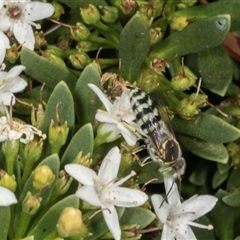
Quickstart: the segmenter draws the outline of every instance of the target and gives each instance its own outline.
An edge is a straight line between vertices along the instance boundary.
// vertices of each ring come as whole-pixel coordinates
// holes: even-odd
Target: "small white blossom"
[[[18,75],[26,68],[24,66],[20,65],[14,67],[8,72],[4,71],[0,71],[0,104],[2,104],[6,106],[14,105],[15,103],[15,97],[13,94],[21,91],[27,86],[27,82]]]
[[[4,141],[6,140],[11,141],[15,140],[20,139],[20,142],[26,144],[34,139],[34,135],[38,135],[44,139],[46,138],[46,135],[41,133],[43,132],[39,130],[31,125],[20,123],[22,122],[14,121],[12,118],[9,114],[7,110],[6,111],[6,116],[0,117],[0,141]]]
[[[1,186],[0,187],[0,206],[10,206],[8,205],[16,204],[17,202],[17,200],[13,192],[12,192],[8,189]]]
[[[199,196],[195,195],[189,199],[181,203],[179,195],[176,184],[172,178],[165,178],[164,181],[165,185],[165,189],[167,194],[168,204],[161,195],[156,194],[151,197],[154,209],[156,214],[159,219],[163,224],[162,240],[174,240],[176,239],[195,240],[196,238],[190,226],[193,226],[210,230],[214,228],[211,224],[207,226],[193,222],[195,220],[204,215],[212,209],[215,205],[218,199],[215,197],[209,195],[205,195]]]
[[[34,49],[35,40],[33,32],[31,25],[36,26],[38,29],[42,27],[38,24],[35,24],[33,21],[41,20],[49,17],[54,13],[54,9],[52,5],[48,3],[38,2],[39,1],[32,2],[29,0],[20,1],[20,0],[7,0],[1,1],[0,8],[0,30],[4,31],[4,32],[8,31],[12,32],[19,43],[22,44],[32,50]]]
[[[136,207],[141,205],[145,203],[148,197],[145,193],[139,190],[131,189],[123,187],[118,187],[136,173],[134,172],[122,179],[117,182],[117,175],[119,168],[121,157],[120,151],[117,147],[113,147],[109,152],[104,159],[101,165],[99,170],[98,175],[92,170],[84,166],[77,164],[67,164],[65,167],[66,172],[84,185],[77,190],[76,195],[83,200],[94,206],[101,207],[104,218],[107,225],[115,240],[121,240],[121,231],[118,218],[117,212],[114,206],[125,207]]]
[[[92,84],[87,84],[95,93],[99,98],[105,107],[107,111],[98,110],[98,111],[95,117],[98,121],[104,123],[103,127],[100,129],[103,134],[111,131],[112,133],[107,138],[114,140],[122,134],[127,143],[132,146],[136,144],[137,137],[134,131],[138,126],[134,123],[135,117],[134,113],[132,112],[132,108],[130,102],[128,91],[124,90],[123,91],[121,96],[115,100],[113,104],[112,104],[101,90],[96,86]],[[129,129],[132,127],[134,129]]]

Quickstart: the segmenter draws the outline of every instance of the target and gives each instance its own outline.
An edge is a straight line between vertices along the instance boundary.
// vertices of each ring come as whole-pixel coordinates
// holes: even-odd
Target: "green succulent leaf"
[[[222,201],[222,198],[226,196],[228,194],[227,192],[220,189],[219,189],[215,196],[216,197],[218,198],[218,201],[216,205],[210,213],[210,216],[214,223],[214,229],[216,234],[220,240],[230,239],[234,239],[233,238],[234,221],[235,209],[228,206]]]
[[[43,132],[48,133],[49,127],[52,120],[53,120],[55,126],[59,124],[63,125],[66,121],[67,122],[67,126],[69,129],[68,139],[71,139],[74,129],[75,125],[74,104],[73,98],[71,93],[68,87],[65,82],[62,81],[58,83],[58,84],[54,89],[48,101],[46,108],[44,121],[43,128]],[[45,156],[49,155],[50,151],[50,144],[48,143],[45,148]],[[57,119],[57,113],[59,118],[60,119]],[[57,121],[60,120],[60,123]]]
[[[191,53],[196,53],[219,45],[222,43],[230,29],[230,15],[220,15],[222,16],[217,16],[205,19],[202,19],[194,22],[181,31],[176,32],[172,34],[154,48],[149,54],[149,58],[156,58],[171,59],[177,55],[179,56]]]
[[[55,230],[58,219],[60,217],[61,213],[66,207],[70,207],[77,208],[79,207],[79,200],[75,195],[71,195],[58,202],[48,210],[48,211],[40,220],[33,229],[29,232],[29,236],[33,235],[35,240],[36,239],[43,239],[48,236],[51,232]]]
[[[86,85],[90,83],[95,85],[101,89],[100,84],[101,77],[99,71],[94,64],[90,63],[84,70],[78,80],[75,89],[76,114],[80,125],[83,125],[87,123],[92,123],[93,126],[95,126],[95,116],[97,109],[99,109],[102,105],[101,101],[99,99],[95,93]]]
[[[226,163],[228,160],[228,153],[224,145],[223,144],[207,142],[197,138],[190,137],[185,135],[181,135],[179,134],[178,136],[180,140],[180,141],[184,146],[185,148],[196,155],[205,159],[222,163]]]
[[[120,35],[119,55],[121,60],[121,74],[124,79],[132,83],[138,79],[141,73],[141,68],[147,56],[149,50],[150,44],[149,29],[148,27],[140,15],[141,14],[135,14],[124,27]]]
[[[37,80],[38,82],[46,84],[47,87],[54,88],[60,81],[64,81],[72,92],[77,81],[77,78],[65,68],[50,61],[40,56],[27,48],[23,47],[21,51],[20,60],[21,58],[21,64],[25,66],[26,67],[25,72],[33,78]]]
[[[149,225],[156,217],[155,214],[150,211],[150,210],[139,207],[135,207],[137,208],[127,208],[124,213],[120,221],[122,225],[130,225],[134,224],[139,225],[139,228],[142,229]]]
[[[231,207],[235,207],[239,208],[240,206],[240,200],[239,202],[240,196],[240,191],[237,191],[233,193],[230,193],[222,198],[223,202],[227,204],[227,205]]]
[[[76,156],[80,151],[82,152],[82,156],[84,156],[88,154],[90,154],[90,158],[92,155],[94,143],[94,139],[92,126],[90,123],[85,125],[81,128],[78,131],[73,137],[62,157],[61,162],[61,166],[64,166],[65,164],[72,163],[72,162]]]
[[[215,189],[221,185],[228,177],[229,176],[229,172],[219,173],[221,172],[217,169],[214,174],[212,181],[212,187]]]
[[[1,212],[0,217],[0,239],[7,239],[9,224],[10,226],[10,217],[11,219],[10,207],[0,207],[0,214]]]
[[[174,128],[177,132],[182,133],[213,143],[225,143],[237,140],[240,136],[240,130],[232,125],[221,119],[220,118],[213,115],[204,113],[200,113],[196,119],[188,121],[176,116],[172,121]]]
[[[200,74],[203,79],[204,87],[216,94],[223,96],[225,95],[232,80],[233,76],[233,66],[230,58],[228,54],[225,50],[223,46],[218,46],[198,53],[196,61],[197,61],[199,74]]]
[[[240,18],[239,14],[240,2],[237,0],[234,0],[230,1],[221,1],[195,6],[190,7],[192,8],[187,8],[183,10],[177,11],[174,13],[172,17],[178,17],[183,16],[188,18],[188,21],[200,19],[204,18],[213,17],[219,15],[223,15],[227,14],[231,16],[231,31],[238,30],[239,30]]]
[[[205,162],[201,161],[194,169],[191,174],[189,178],[189,181],[195,185],[198,186],[202,186],[206,185],[207,177],[207,175],[209,171],[209,167]]]
[[[232,188],[240,188],[240,168],[236,169],[233,169],[229,177],[227,184],[227,189],[230,190]]]

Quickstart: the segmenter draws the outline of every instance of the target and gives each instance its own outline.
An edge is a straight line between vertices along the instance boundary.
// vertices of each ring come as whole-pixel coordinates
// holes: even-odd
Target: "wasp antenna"
[[[167,197],[169,195],[172,189],[175,182],[175,178],[172,178],[173,180],[172,184],[166,195]],[[165,200],[163,200],[159,207],[160,208],[161,208]]]

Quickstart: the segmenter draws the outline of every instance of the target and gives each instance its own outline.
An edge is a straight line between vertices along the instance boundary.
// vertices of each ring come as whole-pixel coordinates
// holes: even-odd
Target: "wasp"
[[[138,88],[127,86],[129,90],[129,94],[131,106],[136,118],[136,121],[139,126],[141,130],[139,133],[141,135],[145,145],[140,147],[139,151],[145,148],[149,152],[149,157],[154,161],[159,163],[161,167],[159,171],[164,172],[170,170],[174,170],[173,178],[177,178],[175,177],[181,178],[185,171],[185,161],[182,156],[182,152],[179,144],[176,138],[173,130],[165,107],[161,105],[161,109],[156,107],[156,105],[149,96],[148,94]]]

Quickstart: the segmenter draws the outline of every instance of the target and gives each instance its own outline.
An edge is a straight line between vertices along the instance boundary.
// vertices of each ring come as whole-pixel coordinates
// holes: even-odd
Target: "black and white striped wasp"
[[[145,145],[140,147],[137,151],[140,151],[144,149],[147,149],[150,158],[154,161],[159,163],[161,167],[160,170],[162,173],[170,171],[173,171],[173,178],[181,178],[185,171],[185,161],[182,156],[182,152],[178,142],[174,134],[165,106],[158,109],[155,104],[149,96],[143,91],[136,87],[126,86],[129,90],[130,104],[131,102],[132,109],[136,117],[136,121],[139,126],[141,130],[137,133],[141,135]]]

